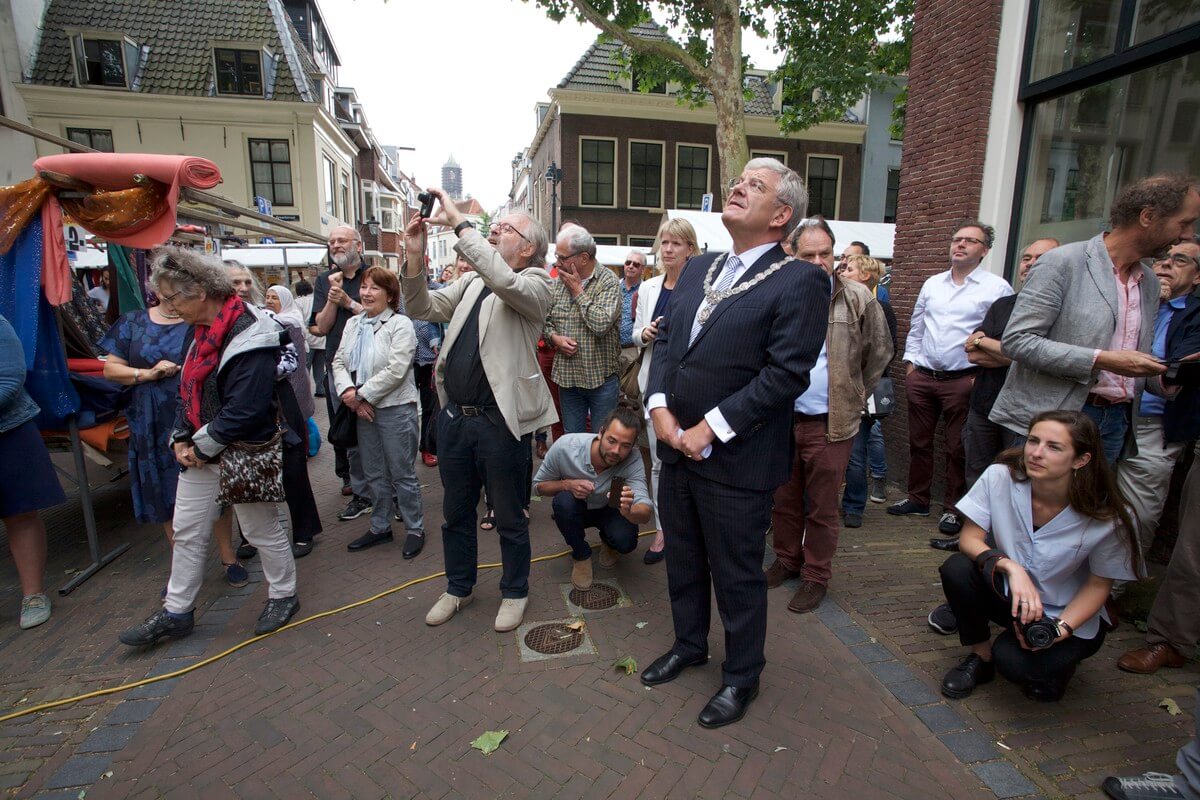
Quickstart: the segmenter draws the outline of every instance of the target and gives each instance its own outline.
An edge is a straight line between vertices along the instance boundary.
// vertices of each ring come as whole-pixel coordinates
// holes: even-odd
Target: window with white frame
[[[228,95],[264,96],[264,88],[262,58],[262,51],[249,49],[214,48],[214,56],[216,67],[216,86],[219,94]]]
[[[399,228],[399,215],[397,209],[397,198],[390,196],[381,196],[379,209],[380,215],[379,221],[382,229],[390,231],[397,231]]]
[[[710,150],[708,146],[679,144],[677,148],[676,207],[682,209],[701,209],[704,194],[709,193]]]
[[[331,217],[336,217],[336,167],[334,163],[330,158],[323,156],[324,172],[324,186],[323,205],[324,213]]]
[[[368,220],[376,218],[376,214],[379,207],[380,198],[377,184],[370,180],[361,180],[362,196],[362,201],[363,219]]]
[[[350,199],[350,175],[344,171],[340,173],[339,192],[341,207],[341,218],[346,221],[353,223],[354,222]]]
[[[663,162],[664,143],[632,140],[629,143],[629,189],[628,206],[635,208],[662,208]]]
[[[290,206],[294,204],[293,195],[289,143],[288,139],[248,139],[254,196],[263,196],[272,202],[272,206]]]
[[[840,158],[825,156],[809,156],[807,160],[807,185],[809,193],[809,216],[821,215],[828,219],[837,218]]]
[[[773,158],[786,165],[787,163],[787,153],[783,151],[757,150],[750,151],[750,159],[763,158]]]
[[[114,152],[112,131],[108,129],[74,128],[67,127],[66,132],[69,140],[101,152]]]
[[[630,247],[640,247],[649,248],[653,247],[656,237],[650,237],[628,236],[628,243]]]
[[[586,206],[606,206],[610,207],[615,205],[615,180],[616,168],[615,163],[616,141],[611,139],[595,139],[585,138],[580,140],[580,204]]]
[[[116,88],[131,88],[143,54],[141,49],[131,38],[115,34],[110,36],[98,35],[73,34],[71,38],[73,55],[75,63],[77,85]]]

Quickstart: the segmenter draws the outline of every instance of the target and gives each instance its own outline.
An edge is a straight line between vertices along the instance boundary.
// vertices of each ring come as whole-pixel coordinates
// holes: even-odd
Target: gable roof
[[[619,41],[606,40],[599,36],[562,80],[557,88],[592,92],[632,94],[634,90],[628,89],[618,76],[622,69],[619,56],[624,47]],[[751,98],[745,102],[744,109],[747,114],[770,116],[774,114],[772,85],[762,76],[747,74],[744,79],[746,88],[751,92]],[[629,29],[631,33],[641,38],[669,41],[670,37],[665,27],[654,23],[640,23]]]
[[[138,71],[140,78],[137,91],[154,94],[211,96],[215,82],[211,42],[218,41],[244,42],[265,46],[279,58],[272,99],[284,101],[313,101],[314,93],[310,75],[322,72],[310,56],[279,0],[119,0],[110,3],[97,0],[49,0],[42,21],[42,30],[29,80],[38,85],[75,86],[70,41],[66,29],[120,33],[149,49]]]

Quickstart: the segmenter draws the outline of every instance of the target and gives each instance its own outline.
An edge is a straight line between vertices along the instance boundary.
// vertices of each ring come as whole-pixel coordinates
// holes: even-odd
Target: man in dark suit
[[[721,688],[698,716],[702,727],[719,727],[739,720],[757,693],[765,658],[767,595],[762,566],[774,490],[789,479],[792,451],[791,412],[794,399],[804,392],[825,338],[830,292],[829,278],[820,267],[788,258],[779,243],[805,216],[808,195],[799,176],[774,158],[752,159],[732,185],[721,217],[733,240],[731,253],[695,256],[686,264],[656,342],[646,394],[663,464],[659,493],[660,514],[669,536],[667,568],[676,640],[670,651],[642,671],[641,680],[649,686],[673,680],[686,667],[707,662],[711,586],[726,633]]]

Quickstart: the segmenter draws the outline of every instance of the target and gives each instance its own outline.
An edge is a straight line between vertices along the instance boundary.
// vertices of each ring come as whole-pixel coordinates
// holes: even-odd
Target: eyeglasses
[[[502,222],[495,225],[490,228],[498,234],[502,234],[508,232],[516,233],[519,237],[527,242],[531,241],[517,229],[509,223]]]
[[[745,183],[750,191],[759,194],[765,194],[774,191],[758,178],[750,178],[738,177],[730,180],[727,185],[728,192],[732,192],[739,186]]]
[[[183,295],[183,289],[170,295],[159,295],[159,299],[161,303],[168,304],[174,306],[176,299]]]
[[[1200,267],[1200,257],[1189,256],[1183,253],[1172,253],[1161,260],[1164,262],[1171,262],[1172,265],[1181,268],[1185,268],[1193,266]]]
[[[567,262],[571,259],[582,253],[584,251],[580,251],[566,256],[559,256],[556,252],[554,262],[555,265],[568,263]],[[632,262],[626,262],[627,264]]]
[[[635,265],[640,267],[644,267],[645,265],[641,263],[634,260],[626,260],[624,263],[625,266],[633,266]]]
[[[974,237],[964,236],[956,236],[951,239],[951,243],[956,245],[959,244],[971,244],[983,246],[987,243]]]

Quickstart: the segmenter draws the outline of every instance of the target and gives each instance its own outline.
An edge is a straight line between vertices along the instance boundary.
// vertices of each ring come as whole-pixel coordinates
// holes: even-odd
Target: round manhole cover
[[[587,590],[572,589],[569,595],[570,602],[580,608],[587,610],[600,610],[612,608],[618,604],[620,595],[617,589],[612,586],[601,583],[597,583]]]
[[[546,655],[556,655],[570,652],[582,644],[584,636],[582,630],[574,630],[568,627],[567,623],[552,623],[537,626],[529,630],[524,637],[526,646],[538,653]]]

